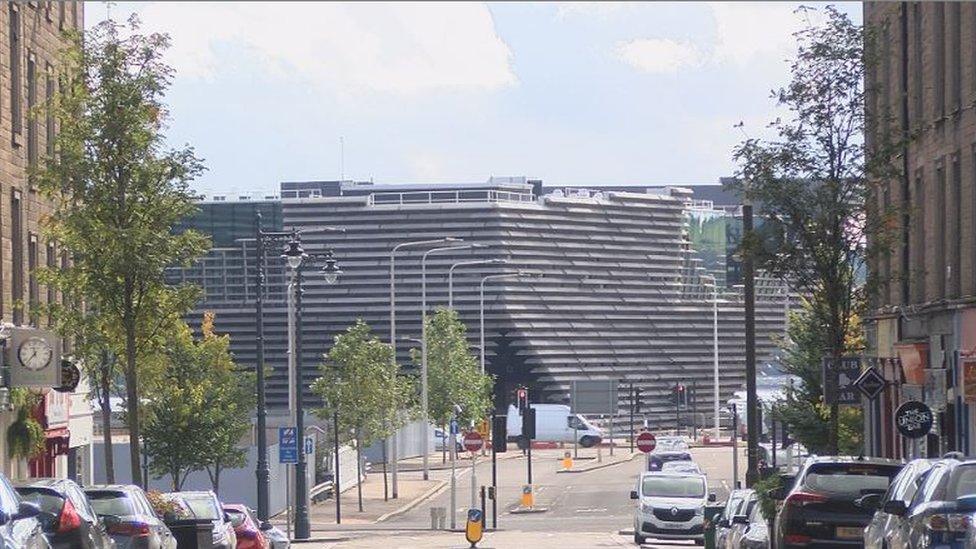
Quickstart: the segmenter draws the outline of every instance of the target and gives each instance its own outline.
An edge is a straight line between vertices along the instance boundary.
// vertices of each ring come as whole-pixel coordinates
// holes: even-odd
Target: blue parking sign
[[[298,441],[295,427],[279,427],[279,463],[294,464],[298,464]]]
[[[310,436],[306,436],[304,440],[304,454],[310,454],[314,453],[314,439]]]

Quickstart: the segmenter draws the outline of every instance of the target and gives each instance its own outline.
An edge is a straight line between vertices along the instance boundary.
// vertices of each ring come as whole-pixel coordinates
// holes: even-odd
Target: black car
[[[166,499],[179,503],[181,507],[188,510],[191,516],[195,519],[210,521],[212,530],[212,548],[217,549],[236,549],[237,545],[236,533],[229,514],[225,512],[221,503],[213,491],[185,491],[165,494]]]
[[[49,545],[37,517],[40,513],[40,509],[34,504],[22,500],[4,475],[0,473],[0,546],[4,549],[47,549]]]
[[[676,461],[693,461],[688,444],[682,439],[678,437],[658,437],[655,448],[648,456],[647,463],[647,471],[660,471],[665,462]]]
[[[94,510],[103,521],[110,535],[117,545],[118,549],[176,549],[176,540],[168,528],[153,510],[144,491],[136,485],[104,485],[84,489]]]
[[[78,485],[70,479],[32,479],[17,484],[16,489],[23,500],[36,504],[42,511],[38,518],[50,544],[54,549],[114,549],[116,545],[109,535],[105,526],[92,508],[88,499]]]
[[[898,461],[890,459],[834,456],[810,458],[792,480],[792,485],[770,491],[770,496],[783,502],[776,516],[774,533],[777,547],[782,549],[863,547],[863,533],[875,510],[872,506],[861,503],[864,496],[883,493],[904,465]]]

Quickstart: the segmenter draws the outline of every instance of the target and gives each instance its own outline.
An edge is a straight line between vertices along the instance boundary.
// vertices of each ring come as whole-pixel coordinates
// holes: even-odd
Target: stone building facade
[[[881,423],[873,434],[885,455],[900,456],[917,451],[933,455],[949,450],[976,451],[972,430],[976,416],[976,334],[976,4],[963,2],[867,2],[864,6],[864,22],[877,41],[877,62],[869,65],[866,81],[868,114],[875,127],[866,138],[873,149],[893,143],[897,152],[894,166],[899,175],[880,183],[871,206],[891,216],[891,243],[869,266],[879,282],[869,319],[870,354],[879,360],[888,385],[880,407]],[[933,433],[918,449],[897,435],[891,417],[901,401],[925,399],[938,415]]]

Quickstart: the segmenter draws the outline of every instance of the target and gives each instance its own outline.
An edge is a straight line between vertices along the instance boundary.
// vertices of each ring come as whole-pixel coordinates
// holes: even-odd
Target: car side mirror
[[[746,525],[749,523],[747,515],[736,515],[732,517],[732,524],[737,525]]]
[[[882,494],[874,494],[868,494],[856,499],[854,503],[859,507],[866,510],[876,510],[880,507]]]
[[[632,490],[631,492],[630,490],[630,499],[634,500],[639,499],[639,496],[637,491],[636,490]]]
[[[717,497],[716,494],[712,493],[711,492],[708,496],[708,502],[713,503],[717,501]]]
[[[226,523],[232,522],[232,518],[230,514],[224,510],[223,515],[223,521]]]
[[[19,520],[36,517],[41,513],[40,508],[35,504],[27,502],[21,502],[18,506],[17,512],[11,517],[11,520]]]
[[[903,516],[907,514],[907,506],[904,501],[898,500],[888,500],[881,509],[886,513],[898,516]]]

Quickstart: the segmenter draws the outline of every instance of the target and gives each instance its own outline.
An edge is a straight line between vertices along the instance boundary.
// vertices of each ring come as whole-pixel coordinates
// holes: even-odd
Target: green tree
[[[165,34],[140,34],[138,20],[133,18],[125,24],[104,20],[75,38],[60,58],[61,84],[50,108],[59,128],[53,154],[33,176],[44,193],[56,203],[48,227],[49,235],[69,252],[74,262],[67,269],[49,272],[46,281],[97,311],[109,347],[119,352],[125,385],[126,420],[130,438],[130,460],[133,482],[141,483],[139,398],[150,388],[141,383],[142,364],[150,362],[161,333],[172,328],[194,303],[198,292],[193,288],[166,285],[163,271],[169,266],[188,265],[206,249],[206,239],[193,231],[173,234],[173,225],[195,210],[194,197],[188,183],[204,169],[191,148],[167,149],[163,132],[167,112],[162,99],[174,73],[161,59],[170,42]]]
[[[169,338],[160,359],[165,363],[161,381],[152,392],[143,396],[145,420],[143,431],[146,452],[150,459],[150,469],[157,478],[167,475],[171,478],[174,490],[180,490],[187,476],[193,470],[207,470],[215,491],[219,491],[219,477],[224,468],[244,466],[245,452],[239,445],[250,429],[250,415],[255,399],[252,373],[239,372],[229,352],[229,337],[215,335],[212,330],[212,315],[204,319],[203,338],[195,340],[190,329],[184,325],[175,330]]]
[[[789,281],[793,288],[811,298],[811,313],[826,355],[839,357],[851,352],[844,339],[862,300],[864,289],[858,277],[868,256],[867,239],[882,242],[885,222],[878,216],[868,216],[868,199],[872,192],[870,182],[882,179],[892,169],[891,148],[878,143],[868,157],[863,137],[867,128],[865,113],[865,65],[873,61],[872,48],[863,28],[831,6],[826,6],[823,23],[812,23],[797,33],[798,53],[791,65],[791,82],[772,94],[785,116],[769,124],[774,135],[771,139],[748,138],[735,148],[733,156],[738,166],[731,188],[755,203],[762,218],[764,235],[742,245],[755,256],[760,267]],[[828,452],[838,452],[839,407],[833,403],[828,412]]]
[[[432,423],[446,425],[454,415],[454,406],[458,405],[463,409],[458,421],[465,423],[484,419],[491,409],[493,380],[490,375],[482,373],[476,357],[471,353],[466,337],[466,328],[460,320],[457,311],[440,307],[434,314],[427,317],[428,385],[428,414]],[[421,358],[419,350],[411,349],[411,356],[419,371]]]

